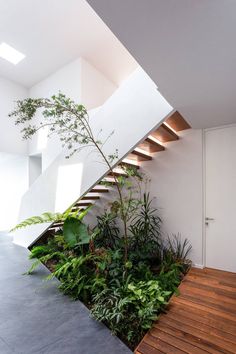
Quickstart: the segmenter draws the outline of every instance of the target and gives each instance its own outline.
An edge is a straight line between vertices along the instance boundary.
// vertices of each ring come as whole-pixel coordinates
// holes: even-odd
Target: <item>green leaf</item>
[[[78,218],[79,220],[83,220],[83,219],[87,214],[93,206],[94,205],[92,205],[88,207],[84,210],[80,212]]]
[[[22,228],[36,224],[46,223],[58,221],[63,219],[63,214],[57,213],[51,213],[47,212],[45,213],[44,213],[40,216],[34,216],[27,219],[15,226],[10,232],[12,232],[18,229]]]
[[[79,242],[77,242],[78,245],[87,244],[89,243],[90,239],[90,237],[88,233],[87,226],[84,224],[82,222],[79,228]]]
[[[76,218],[72,217],[70,217],[65,220],[63,227],[63,235],[65,240],[68,244],[71,247],[75,247],[76,245],[83,244],[88,244],[89,242],[89,236],[87,228],[87,226],[81,222],[81,221]]]

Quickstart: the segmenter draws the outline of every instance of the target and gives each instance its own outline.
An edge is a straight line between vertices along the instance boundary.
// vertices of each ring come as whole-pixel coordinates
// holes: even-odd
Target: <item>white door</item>
[[[205,167],[206,175],[206,205],[205,216],[206,238],[206,266],[209,267],[234,272],[236,272],[236,126],[229,126],[205,131],[206,163]]]

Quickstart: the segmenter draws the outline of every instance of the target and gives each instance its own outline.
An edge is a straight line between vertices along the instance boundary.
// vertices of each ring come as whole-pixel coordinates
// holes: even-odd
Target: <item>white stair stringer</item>
[[[94,111],[90,117],[90,123],[95,134],[99,134],[99,138],[103,141],[112,132],[114,132],[103,147],[106,154],[113,154],[117,148],[120,161],[145,137],[156,127],[158,127],[162,122],[173,110],[170,105],[158,91],[155,84],[143,70],[138,68],[116,91],[100,108]],[[39,215],[46,211],[55,212],[63,212],[100,180],[108,171],[106,165],[102,164],[99,156],[87,148],[69,159],[65,159],[65,152],[62,152],[34,183],[25,194],[22,199],[18,221],[21,221],[33,215]],[[39,224],[14,232],[14,243],[27,247],[37,240],[44,231],[48,228],[50,224]]]

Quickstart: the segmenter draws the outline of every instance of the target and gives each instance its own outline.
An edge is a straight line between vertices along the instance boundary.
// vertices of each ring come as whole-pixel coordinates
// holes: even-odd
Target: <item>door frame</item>
[[[209,131],[216,130],[233,127],[236,127],[236,123],[231,123],[233,124],[229,124],[208,128],[203,129],[202,150],[203,153],[202,158],[202,175],[203,195],[203,203],[202,216],[203,214],[202,223],[202,241],[203,239],[202,246],[202,250],[203,268],[207,266],[206,263],[206,255],[207,251],[206,240],[206,229],[205,225],[206,209],[206,133]]]

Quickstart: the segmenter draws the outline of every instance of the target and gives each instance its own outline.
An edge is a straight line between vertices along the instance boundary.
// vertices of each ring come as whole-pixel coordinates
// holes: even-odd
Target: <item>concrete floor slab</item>
[[[128,354],[132,353],[119,339],[112,335],[108,328],[92,319],[89,314],[89,310],[79,301],[74,301],[60,293],[57,288],[58,280],[51,280],[43,283],[42,279],[50,273],[42,264],[34,275],[28,276],[22,274],[29,269],[30,263],[28,259],[28,250],[14,244],[10,236],[0,233],[0,354],[7,354],[109,354]]]

